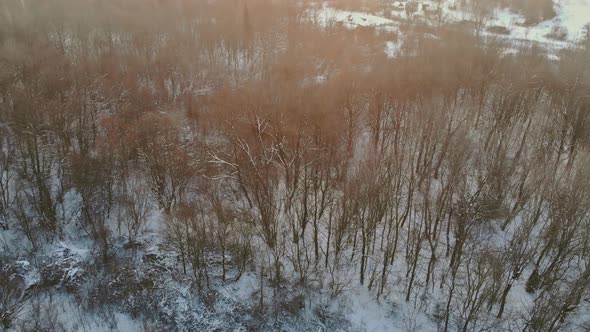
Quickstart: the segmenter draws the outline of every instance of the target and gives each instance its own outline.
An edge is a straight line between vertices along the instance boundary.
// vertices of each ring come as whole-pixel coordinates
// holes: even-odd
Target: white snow
[[[252,294],[256,292],[259,287],[259,283],[258,276],[252,273],[244,273],[236,283],[230,286],[232,292],[236,297],[241,299],[245,299],[249,298]]]
[[[551,21],[544,21],[535,26],[529,27],[520,25],[525,21],[523,17],[506,8],[496,10],[495,15],[495,19],[489,24],[492,25],[502,26],[510,29],[510,35],[505,37],[511,39],[525,40],[542,43],[557,44],[560,46],[565,46],[564,42],[552,40],[545,36],[550,33],[551,29],[555,26],[555,22]]]
[[[544,21],[534,26],[522,26],[525,20],[523,16],[513,12],[509,8],[496,9],[494,19],[489,22],[488,26],[496,25],[508,28],[512,33],[506,38],[527,40],[560,47],[567,47],[567,41],[557,41],[546,37],[554,27],[564,27],[568,33],[567,40],[571,41],[579,39],[583,34],[583,29],[586,24],[590,23],[590,0],[555,0],[555,8],[557,15],[553,19]]]
[[[397,326],[396,322],[392,316],[391,312],[386,311],[386,306],[382,303],[378,303],[373,294],[372,294],[365,288],[356,288],[355,291],[350,293],[350,306],[345,315],[352,325],[354,330],[371,332],[394,331],[403,331],[397,328],[393,331],[392,327]]]
[[[582,36],[583,29],[586,24],[590,23],[590,0],[555,0],[556,4],[556,10],[558,14],[557,18],[555,20],[561,23],[566,28],[573,39],[576,39]]]
[[[400,48],[401,46],[399,42],[391,41],[387,41],[385,44],[385,52],[389,58],[395,58],[398,54],[400,52]]]
[[[136,331],[138,332],[146,330],[143,328],[134,320],[128,315],[121,313],[116,312],[114,315],[115,320],[117,325],[117,330],[123,332],[132,332]]]
[[[332,21],[342,23],[345,27],[354,28],[358,26],[368,27],[389,26],[395,26],[397,22],[389,19],[367,13],[342,10],[333,9],[335,8],[324,7],[320,12],[319,18],[324,25],[328,25]]]
[[[483,35],[509,40],[516,45],[526,44],[530,42],[539,43],[549,51],[549,60],[557,60],[557,55],[550,53],[569,46],[571,42],[582,37],[585,24],[590,24],[590,0],[555,0],[556,17],[533,26],[524,26],[525,18],[507,8],[500,8],[495,10],[493,18],[489,20],[487,26],[501,26],[510,30],[510,35],[499,35],[484,31]],[[319,12],[319,20],[323,26],[327,26],[331,23],[337,22],[348,28],[353,29],[359,26],[366,27],[374,27],[382,31],[399,33],[399,26],[400,22],[372,14],[361,12],[334,9],[324,5]],[[442,3],[443,21],[448,23],[461,22],[468,19],[473,15],[462,9],[451,9],[454,4],[451,0]],[[396,57],[401,46],[401,42],[386,41],[384,50],[388,57],[392,58]],[[567,30],[567,39],[562,41],[547,37],[556,26]],[[418,6],[417,11],[409,20],[420,20],[428,23],[430,18],[432,24],[436,19],[427,17],[422,6]],[[405,10],[392,10],[391,15],[402,20],[408,19]],[[408,1],[396,1],[393,5],[402,9]],[[431,8],[436,8],[436,4],[428,1],[424,1],[420,3],[428,3]],[[513,49],[509,49],[506,53],[511,54]]]
[[[41,276],[39,272],[36,268],[32,267],[29,261],[23,260],[19,260],[15,262],[18,267],[22,270],[22,275],[24,280],[25,290],[37,284],[41,281]]]
[[[61,248],[69,251],[75,255],[80,257],[83,260],[87,260],[90,256],[90,251],[87,249],[79,248],[71,244],[67,244],[62,241],[59,241]]]

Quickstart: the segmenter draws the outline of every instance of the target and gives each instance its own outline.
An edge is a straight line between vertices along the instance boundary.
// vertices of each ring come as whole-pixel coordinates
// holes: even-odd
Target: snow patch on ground
[[[145,330],[139,326],[139,324],[128,315],[120,313],[115,313],[114,316],[116,323],[118,331],[133,332],[137,331],[138,332]]]
[[[556,10],[558,14],[554,21],[560,22],[569,32],[570,38],[577,39],[582,37],[583,29],[585,25],[590,23],[590,0],[555,0],[556,6]]]
[[[333,9],[335,8],[324,7],[320,12],[320,20],[326,27],[332,22],[338,22],[351,29],[359,26],[366,27],[384,27],[389,26],[390,28],[396,26],[398,22],[382,17],[366,13],[341,10]]]
[[[583,35],[584,26],[590,23],[590,0],[555,0],[556,17],[533,26],[524,26],[525,18],[507,8],[500,8],[495,10],[493,18],[489,20],[487,27],[500,26],[511,30],[507,36],[484,31],[483,35],[510,40],[517,45],[524,44],[528,42],[539,43],[549,51],[555,51],[569,46],[572,41],[579,40]],[[400,22],[369,13],[341,10],[325,6],[319,11],[320,23],[328,27],[330,23],[337,22],[348,28],[353,29],[357,27],[373,27],[383,31],[399,33],[399,26]],[[465,11],[454,7],[452,2],[447,1],[442,4],[442,18],[445,23],[456,23],[471,19],[472,15]],[[418,11],[409,18],[405,11],[393,10],[390,14],[399,20],[432,22],[437,20],[433,17],[429,17],[421,6],[418,6]],[[567,32],[567,38],[563,40],[555,40],[548,36],[555,27],[563,27]],[[393,59],[399,51],[399,46],[392,42],[386,42],[385,47],[385,53]],[[436,8],[437,4],[427,1],[420,2],[429,5],[429,8]],[[406,1],[398,2],[398,6],[406,3]]]
[[[365,287],[358,287],[350,294],[350,306],[345,316],[351,323],[355,330],[371,332],[392,331],[392,327],[397,325],[391,311],[386,310],[386,306],[377,302],[374,295],[370,293]],[[396,329],[396,331],[401,331],[401,329]]]
[[[15,263],[18,268],[23,279],[24,285],[24,289],[28,289],[33,286],[37,284],[41,281],[41,276],[38,270],[34,267],[32,267],[29,261],[23,260],[19,260],[15,262]]]
[[[61,241],[59,243],[61,247],[61,251],[59,252],[70,252],[76,256],[79,256],[81,260],[86,261],[90,256],[90,250],[82,248],[77,247],[72,244],[67,244]]]
[[[399,42],[391,41],[387,41],[385,44],[385,52],[389,58],[394,58],[399,54],[401,45],[400,44]]]
[[[259,285],[259,280],[258,276],[252,273],[244,273],[236,283],[230,286],[232,293],[239,299],[247,299],[251,297],[258,289]]]

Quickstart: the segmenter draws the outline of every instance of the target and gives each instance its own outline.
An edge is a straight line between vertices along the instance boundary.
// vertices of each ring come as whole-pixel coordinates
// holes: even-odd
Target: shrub
[[[505,35],[510,35],[511,31],[507,27],[495,25],[487,28],[487,31],[494,34]]]
[[[563,41],[567,39],[568,33],[566,28],[561,26],[556,25],[554,26],[553,26],[551,30],[545,37],[551,39],[561,41]]]

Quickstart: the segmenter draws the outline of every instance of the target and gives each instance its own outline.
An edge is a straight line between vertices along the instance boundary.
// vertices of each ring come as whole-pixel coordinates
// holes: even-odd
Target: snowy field
[[[536,44],[540,45],[548,51],[551,58],[556,58],[556,52],[580,40],[584,34],[584,27],[590,23],[590,0],[555,0],[554,9],[557,15],[550,20],[543,21],[531,26],[524,26],[525,18],[507,8],[495,9],[489,18],[486,18],[486,27],[500,27],[508,29],[508,35],[486,31],[481,32],[486,36],[504,39],[516,46]],[[429,6],[426,8],[436,8],[437,4],[433,1],[418,1],[419,5],[414,13],[410,16],[402,9],[409,3],[405,1],[394,1],[394,6],[399,10],[393,10],[387,13],[377,13],[373,14],[362,12],[339,10],[329,7],[325,2],[320,13],[321,22],[326,25],[332,22],[337,22],[351,29],[358,27],[374,27],[378,30],[399,33],[399,27],[402,22],[416,22],[425,23],[430,25],[459,23],[476,19],[469,11],[459,9],[454,1],[442,1],[442,13],[440,17],[427,11],[422,5]],[[402,40],[386,42],[385,51],[390,57],[396,56]],[[555,40],[548,36],[556,26],[567,34],[564,40]]]

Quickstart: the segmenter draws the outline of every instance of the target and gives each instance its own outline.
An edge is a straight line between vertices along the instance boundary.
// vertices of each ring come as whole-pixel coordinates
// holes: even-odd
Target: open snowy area
[[[521,331],[525,332],[590,331],[590,0],[437,0],[419,1],[361,0],[1,0],[0,5],[0,331],[86,331],[283,331],[290,332]]]
[[[425,24],[429,26],[438,27],[442,25],[457,24],[472,21],[479,21],[483,29],[490,28],[482,33],[489,38],[498,38],[505,39],[516,47],[527,45],[537,44],[551,53],[552,58],[556,57],[556,52],[584,38],[586,26],[590,23],[590,3],[586,0],[557,0],[553,2],[553,9],[556,15],[550,19],[528,24],[525,17],[508,7],[494,7],[490,6],[484,10],[474,14],[468,4],[461,8],[460,1],[452,1],[398,1],[392,2],[394,10],[388,7],[372,14],[367,12],[336,9],[330,6],[331,2],[325,2],[321,5],[320,18],[323,25],[337,22],[351,29],[359,27],[374,27],[381,31],[392,32],[399,32],[400,25],[410,23]],[[394,57],[397,50],[393,48],[391,40],[386,46],[386,53]],[[563,36],[552,36],[555,31],[559,32]]]

